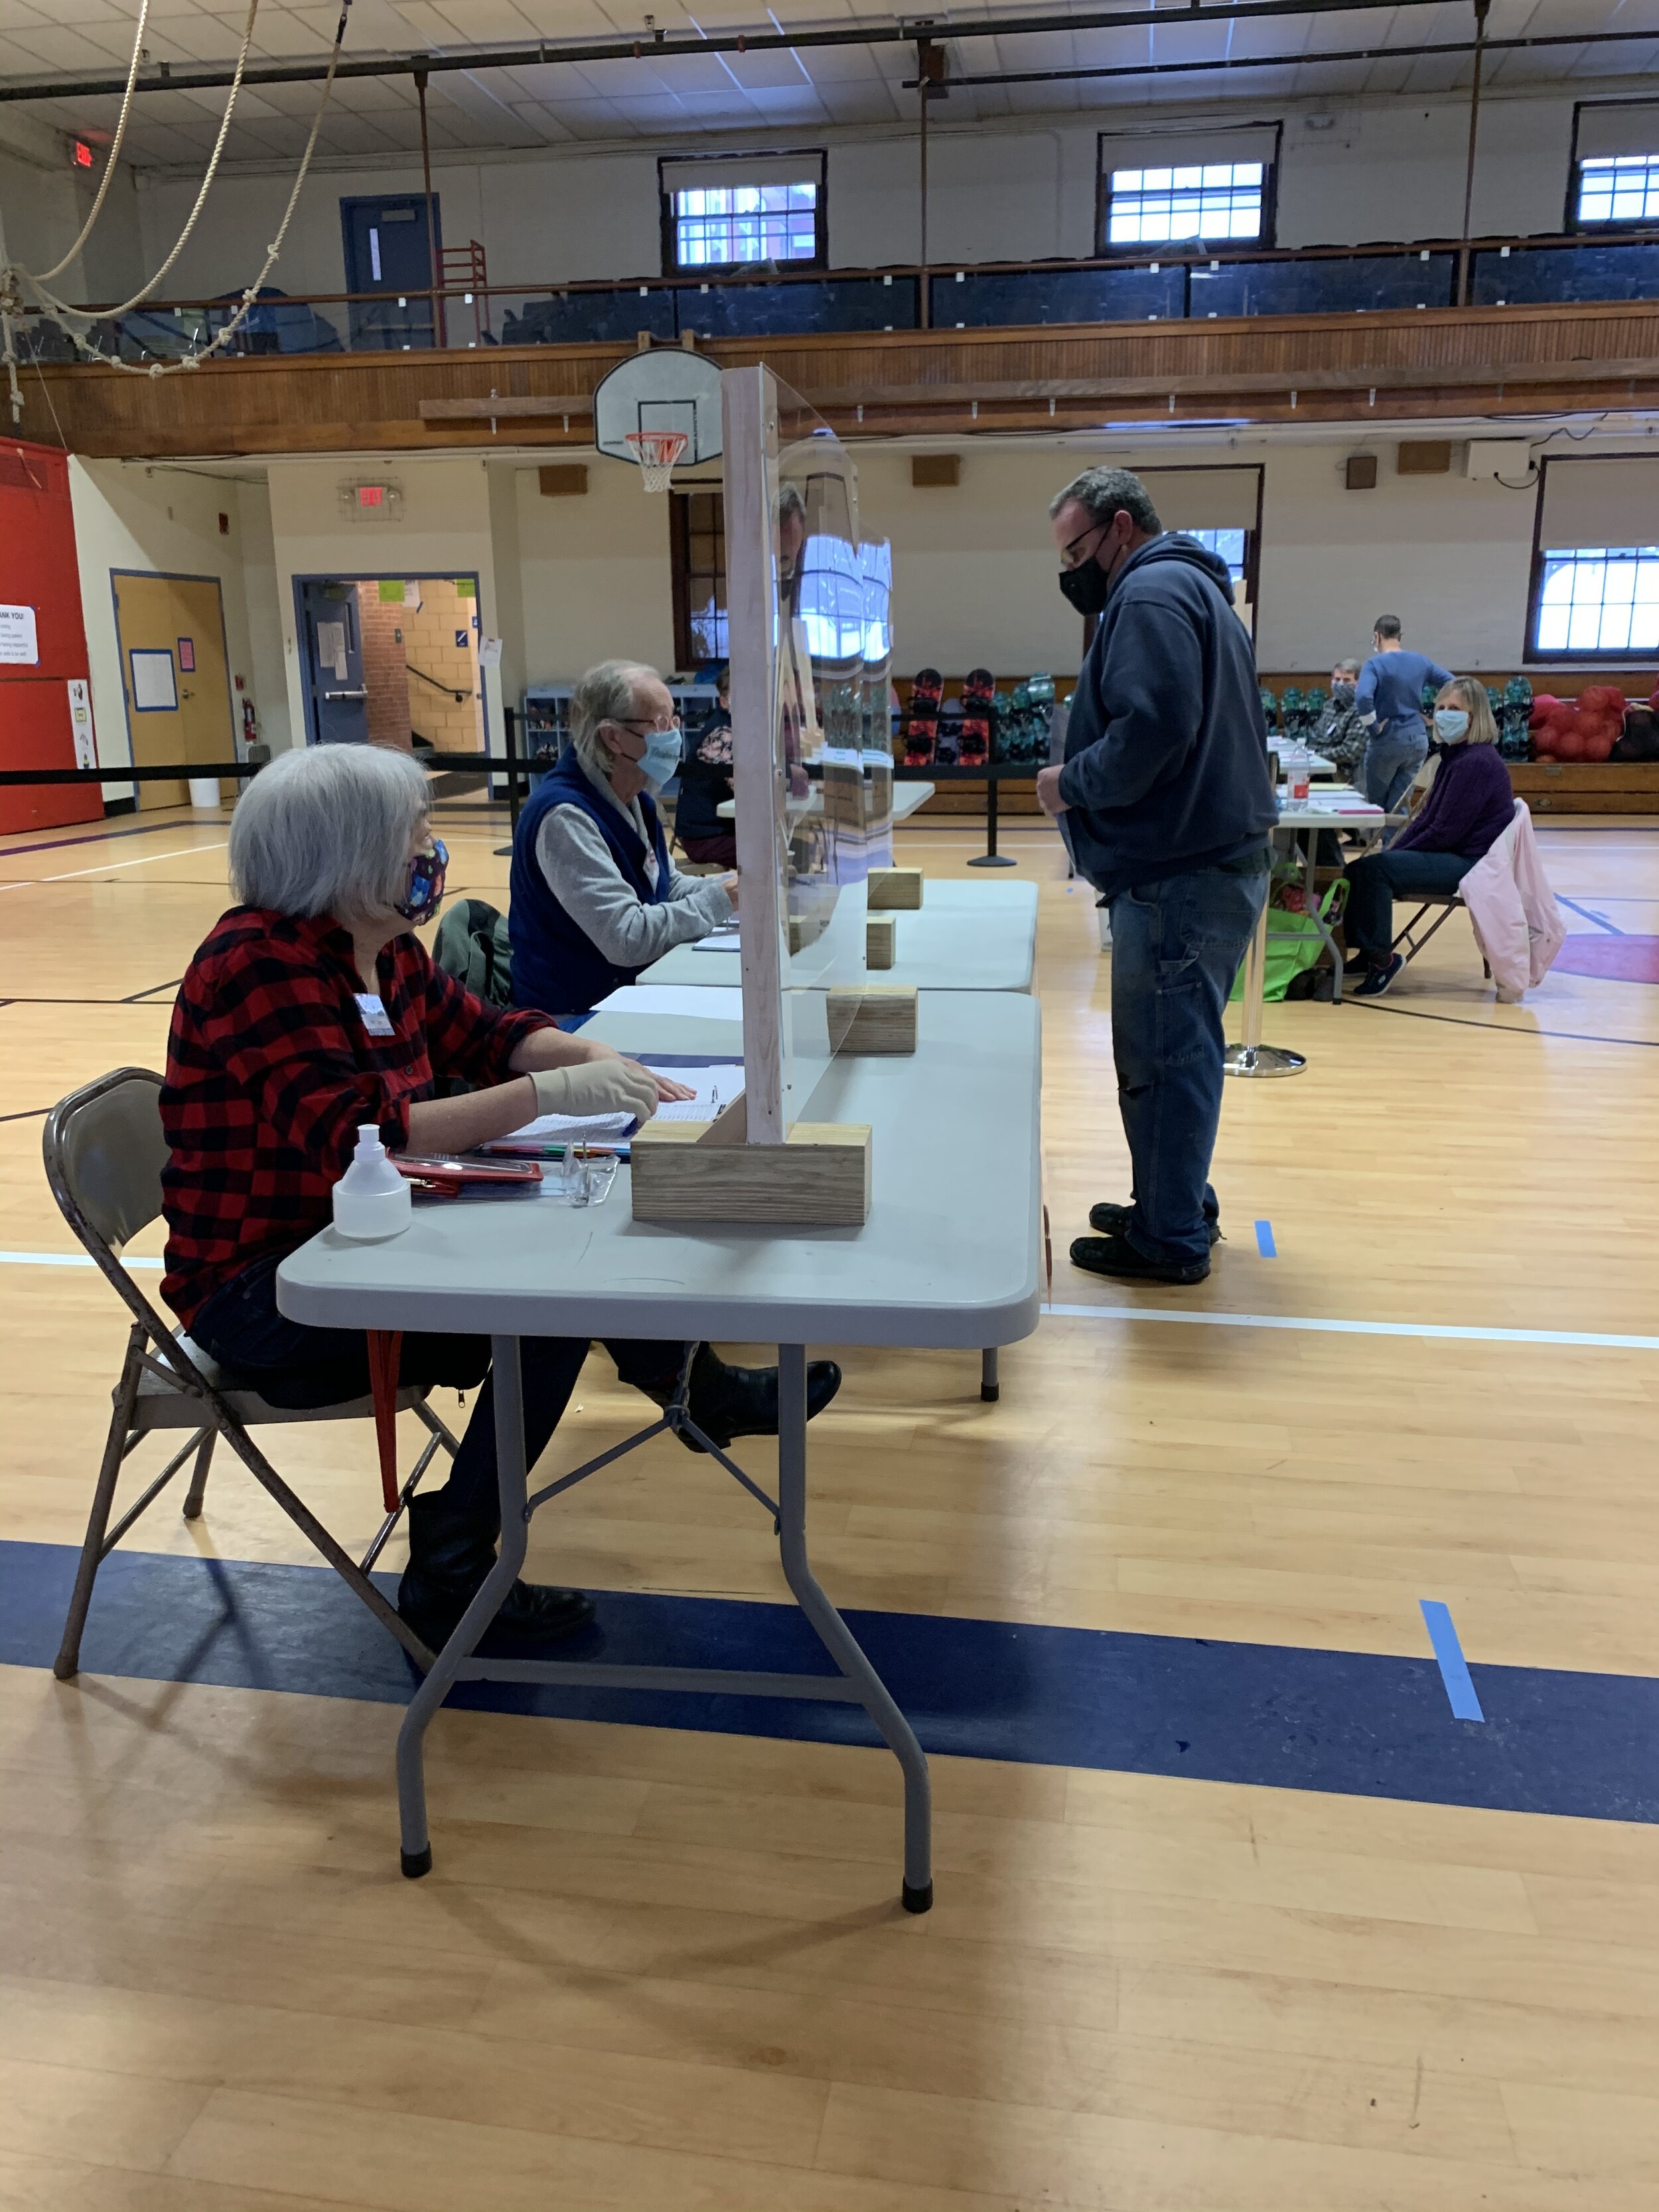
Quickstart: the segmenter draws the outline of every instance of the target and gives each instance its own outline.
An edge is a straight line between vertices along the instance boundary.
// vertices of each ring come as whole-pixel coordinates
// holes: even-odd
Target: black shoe
[[[1403,956],[1396,953],[1391,957],[1386,966],[1369,969],[1356,988],[1353,996],[1358,998],[1374,998],[1382,996],[1403,971],[1406,963]]]
[[[1194,1285],[1206,1279],[1211,1270],[1208,1257],[1194,1261],[1165,1262],[1146,1257],[1123,1237],[1079,1237],[1071,1245],[1070,1256],[1073,1265],[1094,1273],[1127,1280],[1157,1282],[1184,1286]]]
[[[1133,1209],[1130,1206],[1103,1201],[1091,1207],[1089,1218],[1091,1227],[1103,1237],[1119,1238],[1124,1237]],[[1212,1217],[1207,1221],[1209,1241],[1212,1247],[1223,1241],[1218,1218]]]
[[[778,1434],[778,1378],[776,1368],[748,1368],[726,1364],[705,1344],[700,1346],[692,1366],[688,1406],[689,1417],[722,1450],[738,1437]],[[842,1384],[842,1370],[831,1360],[810,1362],[806,1376],[807,1418],[811,1419],[832,1401]],[[679,1439],[691,1451],[701,1452],[703,1447],[682,1430]],[[672,1392],[649,1394],[665,1406]]]
[[[514,1581],[499,1612],[477,1647],[479,1654],[502,1657],[532,1656],[543,1647],[568,1638],[589,1625],[596,1614],[592,1600],[581,1591]],[[398,1610],[401,1618],[434,1653],[447,1643],[461,1620],[477,1589],[423,1580],[417,1569],[406,1570],[398,1587]]]

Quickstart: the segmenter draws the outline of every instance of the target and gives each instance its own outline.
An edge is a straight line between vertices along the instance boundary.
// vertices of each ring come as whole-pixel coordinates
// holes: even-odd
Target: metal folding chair
[[[1392,941],[1391,952],[1402,953],[1407,965],[1422,951],[1454,912],[1464,905],[1460,891],[1419,893],[1419,904]],[[1492,972],[1483,954],[1483,972],[1489,980]],[[1424,928],[1425,917],[1432,914],[1436,918]]]
[[[42,1144],[46,1176],[56,1201],[79,1242],[117,1292],[133,1318],[55,1674],[63,1680],[76,1674],[82,1636],[100,1565],[189,1459],[195,1460],[183,1509],[186,1520],[199,1517],[214,1446],[222,1437],[268,1494],[424,1670],[432,1656],[368,1575],[441,1445],[454,1455],[459,1441],[428,1404],[424,1387],[405,1387],[398,1393],[397,1407],[413,1412],[429,1433],[415,1466],[361,1559],[353,1559],[276,1472],[247,1432],[252,1426],[373,1418],[371,1395],[315,1408],[291,1409],[273,1406],[217,1364],[146,1299],[118,1256],[125,1245],[161,1212],[161,1175],[169,1153],[158,1107],[161,1078],[149,1070],[125,1066],[94,1081],[58,1103],[46,1120]],[[189,1431],[167,1465],[111,1528],[117,1485],[125,1462],[148,1435]]]

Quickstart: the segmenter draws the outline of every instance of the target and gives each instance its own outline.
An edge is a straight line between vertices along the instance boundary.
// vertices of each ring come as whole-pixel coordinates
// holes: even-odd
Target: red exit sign
[[[357,491],[359,507],[366,508],[380,508],[385,505],[385,487],[380,485],[360,485]]]

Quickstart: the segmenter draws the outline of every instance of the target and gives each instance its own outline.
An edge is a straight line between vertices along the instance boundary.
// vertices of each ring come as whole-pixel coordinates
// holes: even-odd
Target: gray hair
[[[1127,511],[1138,529],[1152,535],[1161,534],[1164,527],[1142,479],[1128,470],[1117,467],[1093,467],[1085,470],[1054,497],[1048,509],[1050,519],[1056,517],[1066,502],[1074,501],[1084,507],[1097,524],[1109,524],[1118,511]]]
[[[1355,659],[1346,659],[1336,661],[1334,665],[1334,670],[1346,676],[1357,678],[1360,672],[1361,664]]]
[[[234,895],[244,904],[301,917],[354,918],[390,910],[407,889],[411,845],[431,803],[427,775],[410,754],[389,747],[340,743],[290,750],[273,760],[246,787],[234,810],[229,840],[229,871]]]
[[[609,781],[614,757],[599,732],[606,721],[625,723],[637,717],[637,688],[640,679],[656,680],[659,672],[646,665],[613,659],[599,664],[583,674],[572,693],[569,706],[570,742],[580,763],[591,774]]]

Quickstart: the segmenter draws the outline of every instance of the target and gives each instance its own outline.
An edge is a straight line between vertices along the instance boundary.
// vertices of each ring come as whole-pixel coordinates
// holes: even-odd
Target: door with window
[[[354,301],[349,308],[351,345],[357,349],[405,349],[430,348],[434,343],[432,291],[434,268],[441,267],[441,222],[438,196],[431,198],[431,228],[424,194],[343,198],[340,203],[346,288],[350,294],[378,295]]]
[[[295,578],[303,656],[302,674],[306,692],[307,735],[312,743],[367,743],[370,732],[362,628],[356,585],[337,578]]]
[[[218,579],[137,572],[112,572],[125,705],[134,763],[143,768],[180,763],[200,769],[237,757],[221,589]],[[141,782],[137,788],[140,808],[185,804],[187,793],[183,778]]]

